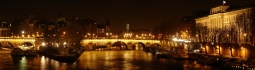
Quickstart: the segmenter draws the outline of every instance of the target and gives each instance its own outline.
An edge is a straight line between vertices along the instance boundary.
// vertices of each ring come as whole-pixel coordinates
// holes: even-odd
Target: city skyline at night
[[[87,70],[171,70],[255,70],[255,0],[71,0],[24,0],[20,1],[6,0],[0,2],[0,70]]]
[[[170,1],[162,0],[158,1],[144,0],[140,1],[130,0],[117,1],[113,0],[107,1],[88,1],[84,0],[68,1],[64,0],[46,1],[33,1],[27,0],[29,1],[5,1],[1,2],[0,9],[3,9],[0,13],[0,20],[3,21],[8,21],[18,19],[23,19],[27,17],[29,15],[38,14],[42,15],[47,18],[58,18],[60,13],[62,17],[73,17],[93,19],[94,20],[98,23],[105,23],[107,19],[108,20],[110,21],[112,30],[115,31],[125,30],[125,26],[127,23],[130,24],[130,28],[133,29],[150,29],[161,23],[167,23],[167,24],[171,29],[175,29],[175,26],[178,25],[180,20],[181,20],[182,16],[192,15],[193,11],[203,9],[208,10],[212,7],[222,5],[222,0],[180,0]],[[236,0],[224,0],[226,1],[226,5],[234,5],[241,6],[246,5],[253,4],[255,1],[251,0],[242,1]]]

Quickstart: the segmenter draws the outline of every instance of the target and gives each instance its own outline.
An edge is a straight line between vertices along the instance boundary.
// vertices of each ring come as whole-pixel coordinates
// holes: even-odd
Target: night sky
[[[26,17],[30,14],[42,14],[47,17],[52,18],[57,18],[59,14],[59,11],[61,11],[62,16],[65,17],[75,16],[79,18],[87,18],[92,19],[100,23],[105,23],[107,19],[109,19],[113,31],[124,30],[126,25],[124,24],[129,23],[131,29],[147,29],[152,28],[156,25],[161,24],[159,23],[165,22],[169,23],[169,28],[174,28],[176,24],[180,21],[183,16],[187,16],[192,15],[193,11],[196,10],[206,9],[209,10],[210,8],[222,5],[222,0],[53,0],[6,0],[4,1],[0,0],[0,21],[8,21],[22,18]],[[255,0],[226,0],[227,5],[235,5],[240,6],[244,5],[255,4]]]

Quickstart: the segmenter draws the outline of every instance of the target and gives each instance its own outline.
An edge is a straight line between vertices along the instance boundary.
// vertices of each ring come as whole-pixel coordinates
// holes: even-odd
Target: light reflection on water
[[[205,65],[201,65],[194,61],[184,60],[180,60],[156,58],[150,53],[148,53],[141,51],[135,51],[129,50],[127,51],[87,51],[82,54],[80,58],[76,62],[72,63],[65,63],[56,61],[47,57],[38,55],[39,56],[33,57],[13,57],[9,55],[11,54],[0,54],[0,70],[8,70],[6,69],[15,70],[87,70],[85,69],[94,70],[170,70],[168,69],[175,70],[192,70],[196,69],[201,70],[214,70],[214,68]]]
[[[81,57],[80,58],[80,62],[84,62],[85,63],[80,63],[81,65],[85,65],[88,67],[86,68],[93,69],[123,69],[128,70],[132,69],[131,70],[135,69],[140,68],[140,66],[132,64],[132,61],[151,61],[153,57],[152,56],[152,55],[148,53],[144,53],[143,51],[89,51],[91,52],[87,52],[83,53]],[[84,55],[89,55],[87,56],[86,56]],[[92,56],[88,56],[90,55]]]

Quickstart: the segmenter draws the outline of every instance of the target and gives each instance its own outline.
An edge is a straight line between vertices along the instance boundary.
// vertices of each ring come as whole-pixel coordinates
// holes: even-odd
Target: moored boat
[[[24,56],[25,51],[19,48],[15,48],[11,51],[11,55],[14,56]]]
[[[41,47],[41,48],[38,52],[38,54],[40,54],[53,59],[57,61],[69,63],[72,63],[79,59],[80,55],[84,52],[84,50],[80,48],[81,49],[73,49],[71,50],[70,48],[70,52],[64,51],[60,51],[58,52],[63,52],[63,54],[59,53],[54,53],[47,50],[51,50],[49,49],[53,50],[53,48],[47,47]],[[57,48],[54,49],[57,50]]]
[[[11,51],[11,55],[14,56],[34,56],[38,54],[34,51],[36,50],[27,50],[25,51],[19,48],[15,48]]]
[[[155,57],[162,58],[168,58],[169,56],[168,52],[166,51],[156,51],[155,55],[157,56]]]

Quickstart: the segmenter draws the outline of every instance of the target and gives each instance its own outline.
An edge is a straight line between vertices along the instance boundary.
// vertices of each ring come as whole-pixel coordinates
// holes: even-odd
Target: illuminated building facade
[[[78,41],[83,38],[84,38],[84,37],[88,32],[92,32],[92,34],[95,29],[94,30],[93,25],[91,28],[87,28],[85,27],[89,27],[89,26],[94,24],[92,20],[83,19],[73,18],[58,18],[57,20],[52,23],[48,23],[47,26],[47,28],[44,33],[44,37],[47,43],[47,39],[49,43],[50,40],[52,42],[48,45],[56,43],[57,44],[56,46],[72,46],[79,45],[76,43],[80,43]],[[90,29],[92,30],[89,30]]]
[[[11,35],[10,28],[11,24],[6,22],[1,22],[0,25],[0,37],[10,37]]]
[[[224,6],[219,6],[211,9],[210,11],[210,15],[204,16],[205,17],[196,18],[196,32],[197,42],[201,42],[220,43],[228,43],[247,44],[247,43],[251,44],[253,39],[254,24],[253,17],[254,12],[253,9],[255,9],[251,6],[249,6],[241,8],[234,8],[234,9],[229,6],[222,5]]]
[[[227,56],[236,57],[247,58],[248,56],[252,56],[252,53],[254,53],[250,47],[254,46],[254,33],[255,29],[254,16],[254,9],[255,5],[251,5],[237,8],[237,7],[223,5],[221,6],[215,7],[210,10],[210,14],[207,15],[202,17],[196,18],[196,40],[194,41],[201,43],[201,48],[205,50],[205,53],[223,55]]]
[[[12,22],[11,21],[10,31],[12,35],[8,37],[42,37],[43,35],[43,33],[46,27],[47,22],[48,24],[47,20],[45,20],[42,16],[34,15],[29,15],[29,17],[25,19],[20,20],[16,20]]]
[[[110,23],[108,19],[105,24],[97,24],[97,26],[96,30],[97,30],[95,35],[98,37],[110,37],[112,34],[110,30]]]

